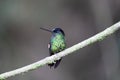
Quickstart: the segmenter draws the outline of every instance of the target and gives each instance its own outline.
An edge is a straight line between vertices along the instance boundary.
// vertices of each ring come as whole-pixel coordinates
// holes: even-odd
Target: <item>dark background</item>
[[[42,27],[52,29],[56,27],[60,27],[61,28],[65,31],[66,37],[67,47],[69,47],[82,41],[96,34],[101,31],[102,31],[120,20],[120,0],[0,0],[0,73],[1,73],[19,68],[27,65],[42,59],[48,56],[49,52],[47,48],[47,45],[49,42],[51,34],[47,32],[43,31],[38,28]],[[95,43],[80,50],[72,54],[65,57],[64,58],[61,63],[57,69],[51,69],[47,66],[45,66],[39,69],[29,72],[25,74],[16,76],[8,79],[9,80],[120,80],[120,31],[117,31],[115,34],[102,41],[98,43]]]

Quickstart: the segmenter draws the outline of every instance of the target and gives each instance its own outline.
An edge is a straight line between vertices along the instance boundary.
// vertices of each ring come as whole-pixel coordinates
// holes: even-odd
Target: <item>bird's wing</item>
[[[51,44],[49,42],[48,47],[50,55],[50,56],[54,54],[51,50]]]

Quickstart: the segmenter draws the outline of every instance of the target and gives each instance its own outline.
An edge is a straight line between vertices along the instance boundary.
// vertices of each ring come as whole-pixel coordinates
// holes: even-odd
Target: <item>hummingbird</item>
[[[43,28],[39,28],[41,29],[49,32],[52,33],[52,37],[51,35],[50,41],[48,45],[48,47],[50,55],[51,56],[57,53],[62,51],[66,48],[65,35],[64,31],[60,28],[55,28],[51,30]],[[51,68],[52,67],[57,68],[60,63],[62,59],[61,57],[60,59],[55,61],[55,63],[51,63],[47,65]]]

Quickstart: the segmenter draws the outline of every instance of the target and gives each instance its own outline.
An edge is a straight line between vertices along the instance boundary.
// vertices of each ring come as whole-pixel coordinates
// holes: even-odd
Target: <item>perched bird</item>
[[[52,33],[52,35],[50,41],[48,45],[48,49],[49,49],[50,56],[62,51],[66,48],[65,35],[64,31],[60,28],[54,28],[53,30],[49,30],[44,28],[39,28],[41,29]],[[55,61],[55,63],[48,64],[49,67],[50,65],[50,68],[53,67],[55,68],[58,67],[58,66],[60,63],[62,59],[63,58],[60,59]]]

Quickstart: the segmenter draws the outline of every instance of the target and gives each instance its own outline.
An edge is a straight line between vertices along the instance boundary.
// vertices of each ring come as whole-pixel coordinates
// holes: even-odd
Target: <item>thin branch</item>
[[[52,63],[56,60],[60,59],[60,58],[72,53],[84,47],[94,43],[100,41],[104,39],[108,36],[109,36],[115,32],[120,29],[120,20],[119,22],[115,24],[101,32],[92,37],[81,42],[69,48],[68,48],[65,50],[61,52],[59,52],[59,53],[49,57],[47,57],[39,61],[34,63],[21,68],[18,68],[18,69],[7,72],[0,74],[0,80],[6,79],[13,76],[27,72],[33,70],[37,69],[49,63]]]

